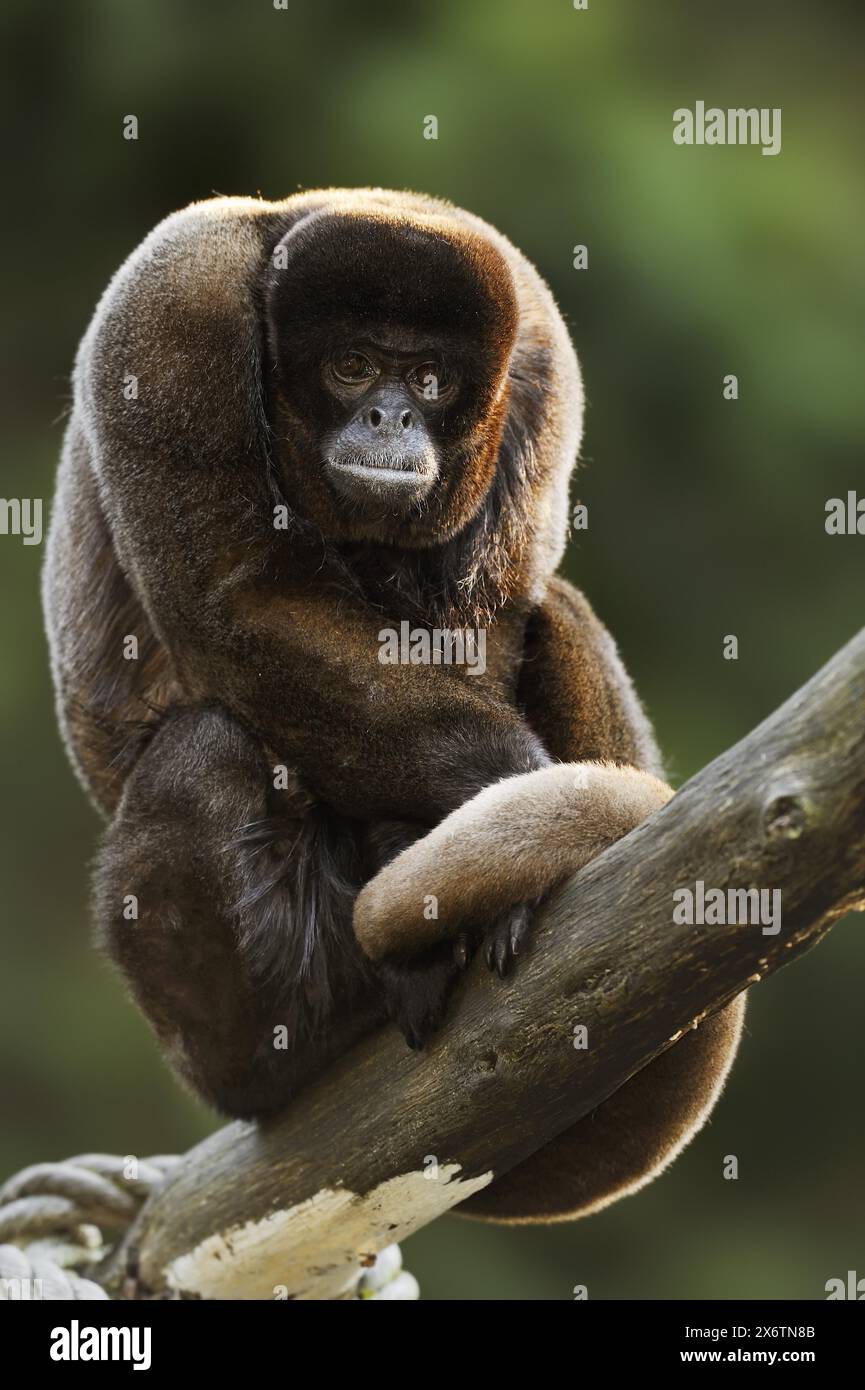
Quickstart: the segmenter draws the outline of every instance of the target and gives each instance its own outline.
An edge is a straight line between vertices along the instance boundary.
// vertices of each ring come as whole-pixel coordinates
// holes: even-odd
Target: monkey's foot
[[[385,999],[389,1015],[400,1029],[410,1047],[421,1050],[428,1043],[443,1021],[451,988],[459,973],[459,966],[453,957],[452,943],[447,942],[410,960],[401,963],[390,959],[380,962],[377,968],[384,987]]]
[[[504,978],[515,961],[524,949],[530,937],[537,902],[533,901],[517,905],[501,916],[483,935],[484,958],[489,969]],[[465,969],[478,943],[465,933],[461,933],[454,941],[454,958],[461,969]]]

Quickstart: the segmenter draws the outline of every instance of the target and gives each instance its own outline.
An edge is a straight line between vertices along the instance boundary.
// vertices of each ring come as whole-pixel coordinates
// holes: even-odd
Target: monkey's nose
[[[413,416],[411,411],[407,409],[400,411],[384,411],[378,407],[371,407],[368,413],[367,420],[372,429],[377,430],[386,425],[396,426],[397,421],[403,430],[408,430],[413,423]]]

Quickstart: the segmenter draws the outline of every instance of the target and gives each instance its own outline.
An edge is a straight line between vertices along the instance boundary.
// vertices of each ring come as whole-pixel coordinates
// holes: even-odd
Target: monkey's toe
[[[518,905],[506,913],[487,931],[484,955],[488,968],[497,972],[501,978],[505,977],[514,962],[524,949],[529,939],[533,923],[535,903],[528,902]]]

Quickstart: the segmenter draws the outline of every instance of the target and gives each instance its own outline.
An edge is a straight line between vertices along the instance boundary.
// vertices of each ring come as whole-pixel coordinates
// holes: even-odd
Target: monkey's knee
[[[707,1120],[719,1096],[738,1047],[746,1004],[743,993],[722,1011],[705,1021],[629,1080],[591,1114],[456,1209],[460,1214],[493,1222],[540,1223],[578,1219],[636,1191],[658,1176],[677,1156]]]
[[[310,799],[289,772],[288,785],[273,793],[271,771],[255,738],[220,709],[181,711],[165,721],[135,767],[102,846],[95,884],[100,937],[158,1036],[174,1069],[206,1100],[226,1113],[247,1118],[272,1112],[384,1015],[370,984],[370,972],[351,931],[351,907],[360,879],[355,830]]]
[[[164,938],[197,942],[202,953],[208,950],[209,935],[197,926],[199,919],[230,910],[231,876],[224,854],[225,841],[232,828],[263,805],[263,759],[254,739],[218,709],[181,710],[167,716],[127,779],[118,808],[103,838],[97,861],[95,892],[98,931],[114,956],[131,965]]]

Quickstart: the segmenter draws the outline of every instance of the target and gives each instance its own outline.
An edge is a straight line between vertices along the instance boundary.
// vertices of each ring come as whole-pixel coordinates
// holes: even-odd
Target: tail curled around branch
[[[363,951],[375,961],[392,954],[411,955],[457,933],[462,927],[486,923],[517,904],[540,897],[632,830],[671,798],[674,791],[658,778],[635,768],[606,762],[583,762],[557,765],[505,779],[484,789],[381,870],[358,895],[354,911],[355,933]]]

